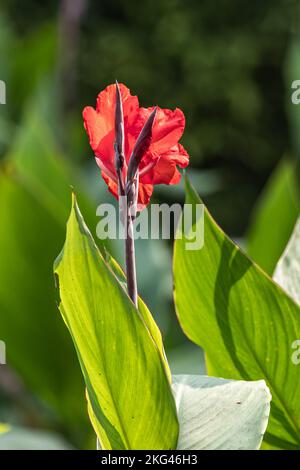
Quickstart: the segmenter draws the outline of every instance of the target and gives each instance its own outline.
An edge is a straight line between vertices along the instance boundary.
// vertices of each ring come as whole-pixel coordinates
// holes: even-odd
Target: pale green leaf
[[[292,235],[288,243],[284,252],[277,265],[276,269],[274,273],[273,278],[280,286],[284,288],[297,303],[300,304],[300,219],[298,219]]]
[[[300,309],[286,293],[279,287],[232,242],[222,231],[205,209],[204,230],[204,246],[201,250],[190,251],[185,249],[186,238],[178,239],[175,244],[174,265],[175,299],[177,312],[182,328],[192,341],[204,348],[207,354],[208,374],[232,379],[255,380],[265,379],[273,397],[269,424],[265,439],[278,448],[300,448],[300,402],[298,398],[300,391],[300,372],[291,360],[291,344],[300,337]],[[194,190],[187,181],[187,203],[196,204],[201,202]]]
[[[67,450],[72,448],[64,439],[57,435],[49,432],[14,426],[15,427],[8,427],[5,434],[1,434],[1,426],[0,429],[0,450]]]
[[[176,449],[178,427],[176,409],[164,363],[160,352],[142,316],[136,309],[116,277],[110,265],[104,260],[83,220],[75,201],[67,226],[67,234],[65,246],[55,265],[55,272],[59,286],[60,310],[74,342],[87,388],[90,417],[103,449]]]
[[[192,375],[173,376],[173,391],[176,403],[180,427],[178,446],[178,450],[253,450],[259,448],[268,422],[271,396],[264,381],[247,382],[243,381],[231,381],[212,377]]]

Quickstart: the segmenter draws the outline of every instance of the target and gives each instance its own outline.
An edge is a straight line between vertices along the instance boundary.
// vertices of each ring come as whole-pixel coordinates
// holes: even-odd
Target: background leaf
[[[9,431],[10,428],[9,425],[2,423],[0,423],[0,435],[5,433]]]
[[[49,128],[41,115],[39,102],[33,101],[29,107],[30,112],[25,114],[23,124],[16,136],[11,152],[1,163],[0,174],[0,204],[2,229],[0,233],[0,304],[1,308],[0,323],[1,338],[7,343],[7,363],[21,375],[25,385],[50,406],[55,412],[52,419],[63,422],[64,429],[76,445],[83,447],[91,432],[90,424],[86,416],[84,392],[84,384],[70,338],[61,321],[55,305],[55,290],[53,284],[53,259],[63,243],[65,230],[65,221],[68,215],[68,200],[71,182],[76,185],[77,178],[75,171],[71,171],[54,142]],[[81,199],[91,220],[92,208],[81,189]]]
[[[175,299],[177,312],[182,328],[192,341],[204,348],[207,354],[208,374],[233,379],[256,380],[265,379],[273,397],[269,424],[265,439],[279,448],[298,448],[300,444],[300,404],[297,397],[300,390],[300,374],[291,360],[291,345],[295,339],[300,338],[300,309],[263,271],[244,255],[240,249],[224,234],[205,209],[205,246],[199,251],[185,251],[185,239],[178,239],[175,244],[174,265]],[[187,203],[198,204],[202,202],[187,181]]]
[[[55,273],[59,284],[60,310],[73,339],[86,383],[90,417],[103,449],[174,449],[177,443],[178,427],[176,411],[170,385],[160,353],[143,319],[132,303],[109,266],[103,259],[90,234],[74,201],[67,227],[67,234],[65,246],[55,265]]]
[[[272,275],[275,267],[285,247],[292,232],[295,223],[300,212],[300,200],[299,187],[296,166],[296,162],[289,158],[285,157],[278,165],[262,192],[253,211],[248,236],[247,254],[255,261],[268,273]]]
[[[0,450],[62,450],[73,449],[65,440],[53,433],[40,430],[32,430],[27,428],[17,427],[11,427],[4,434],[0,434]]]
[[[177,449],[182,450],[250,450],[259,448],[267,426],[270,409],[270,403],[271,397],[264,381],[251,382],[237,381],[230,381],[213,377],[190,375],[174,375],[173,380],[173,392],[175,397],[180,427]]]

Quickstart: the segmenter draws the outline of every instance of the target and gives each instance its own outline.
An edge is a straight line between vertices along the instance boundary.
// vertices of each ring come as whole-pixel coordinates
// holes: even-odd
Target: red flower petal
[[[149,184],[144,184],[140,182],[139,183],[138,198],[137,209],[138,211],[142,211],[149,203],[153,192],[153,185]]]
[[[157,111],[152,129],[151,143],[140,163],[140,173],[138,203],[138,210],[142,210],[149,202],[152,194],[154,184],[175,184],[179,182],[181,176],[178,170],[177,165],[183,168],[189,164],[189,157],[182,145],[177,142],[181,138],[185,125],[185,118],[183,112],[178,108],[173,111],[156,107]],[[114,162],[115,116],[116,86],[110,85],[98,95],[96,110],[91,107],[86,107],[83,112],[84,124],[88,134],[91,146],[94,151],[97,163],[101,170],[102,176],[108,186],[109,191],[118,199],[118,191],[116,173]],[[125,138],[125,156],[128,161],[139,134],[154,108],[139,108],[137,96],[131,96],[128,88],[124,84],[119,84],[123,106]],[[123,169],[126,178],[126,165]]]
[[[156,164],[146,172],[143,175],[143,168],[141,168],[141,182],[149,184],[175,184],[179,183],[181,176],[179,172],[176,167],[177,164],[182,168],[186,167],[189,162],[189,157],[183,146],[181,144],[177,144],[171,149],[167,152],[161,155]],[[144,169],[147,170],[147,161],[149,158],[147,155],[147,159],[145,159]]]
[[[111,173],[115,173],[114,163],[115,115],[116,85],[110,85],[98,95],[96,109],[89,107],[84,108],[83,113],[84,125],[89,137],[90,144],[97,157],[102,161],[105,166]],[[130,91],[125,85],[121,84],[119,86],[121,93],[123,106],[124,120],[125,128],[129,115],[132,113],[136,114],[138,110],[138,97],[130,95]]]
[[[97,98],[96,111],[101,115],[105,117],[107,125],[111,128],[114,128],[115,116],[116,89],[116,84],[107,86],[102,92],[100,92]],[[119,88],[121,93],[123,108],[124,120],[133,112],[138,111],[139,105],[137,96],[132,96],[129,89],[123,84],[119,84]]]
[[[182,168],[184,168],[188,166],[189,162],[189,155],[182,145],[182,144],[179,143],[173,147],[161,157],[165,159],[174,162]]]
[[[174,111],[157,107],[157,112],[152,129],[152,138],[149,150],[154,154],[160,154],[164,153],[177,144],[183,133],[185,125],[185,118],[183,113],[178,107]],[[129,120],[128,125],[128,131],[136,140],[143,126],[154,108],[150,108],[140,108],[138,113],[134,120]],[[131,118],[135,117],[131,114]]]
[[[84,108],[83,113],[84,126],[87,132],[89,139],[90,145],[94,152],[95,152],[101,140],[106,134],[106,125],[104,116],[100,115],[94,108],[88,106]]]
[[[101,175],[108,187],[108,189],[118,201],[118,186],[116,182],[114,180],[107,176],[107,175],[105,172],[101,171]]]
[[[174,162],[170,162],[162,158],[158,162],[153,170],[146,174],[141,177],[141,181],[144,183],[150,184],[151,181],[153,185],[158,184],[176,184],[180,182],[181,175],[179,171],[178,171]]]

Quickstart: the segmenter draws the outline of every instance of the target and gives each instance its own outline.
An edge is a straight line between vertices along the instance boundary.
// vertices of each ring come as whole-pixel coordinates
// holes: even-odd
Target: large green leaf
[[[300,212],[300,198],[299,185],[295,162],[288,158],[284,158],[275,170],[263,191],[253,212],[252,219],[248,235],[248,243],[247,252],[251,258],[261,266],[265,271],[271,275],[281,255],[292,232],[295,223]]]
[[[253,450],[259,448],[267,426],[270,409],[270,403],[271,397],[264,381],[249,382],[241,381],[232,381],[211,377],[192,375],[173,376],[173,390],[177,407],[180,429],[177,449],[183,450]]]
[[[134,306],[108,263],[104,259],[95,244],[84,222],[74,199],[71,213],[67,226],[67,235],[64,249],[55,264],[55,272],[59,288],[60,310],[74,342],[86,384],[91,419],[103,449],[174,449],[177,443],[178,427],[176,411],[169,380],[165,370],[166,365],[156,344],[143,318]]]
[[[201,250],[191,251],[185,249],[186,238],[175,240],[174,273],[176,309],[182,328],[192,341],[204,348],[208,357],[208,369],[210,374],[226,378],[250,380],[265,379],[270,389],[273,398],[269,425],[265,440],[280,448],[298,448],[300,444],[300,403],[298,399],[300,391],[300,372],[291,360],[291,345],[300,335],[300,309],[284,291],[279,287],[256,265],[225,235],[212,218],[206,209],[204,218],[205,236],[204,246]],[[187,203],[195,205],[201,202],[198,196],[187,181]]]
[[[138,309],[144,320],[150,333],[156,344],[161,355],[162,360],[165,366],[166,373],[171,381],[171,373],[167,361],[163,344],[162,337],[161,333],[149,310],[147,306],[144,302],[141,297],[138,297]],[[127,287],[126,276],[119,264],[116,261],[109,253],[106,249],[105,251],[105,259],[107,263],[113,271],[123,289],[127,292]]]
[[[180,427],[177,448],[179,450],[254,450],[259,448],[268,423],[271,395],[264,381],[254,381],[250,382],[240,381],[234,381],[211,377],[195,375],[172,375],[172,389],[176,404]],[[98,441],[98,448],[100,451],[101,447]]]

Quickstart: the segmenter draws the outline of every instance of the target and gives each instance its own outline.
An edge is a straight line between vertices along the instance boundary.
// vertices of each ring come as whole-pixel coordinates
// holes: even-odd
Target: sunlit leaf
[[[300,372],[291,360],[293,342],[300,337],[300,309],[286,294],[225,235],[205,209],[204,224],[205,243],[203,249],[191,251],[185,249],[186,238],[175,240],[174,273],[176,309],[182,328],[192,341],[204,348],[207,355],[208,374],[233,379],[254,380],[265,379],[273,397],[269,424],[265,440],[278,448],[300,448],[300,403],[298,399],[300,391]],[[194,205],[202,202],[187,181],[187,202]]]
[[[74,200],[71,214],[67,226],[67,234],[65,246],[55,265],[55,272],[59,288],[60,310],[74,342],[86,384],[90,417],[103,449],[172,449],[176,446],[178,431],[177,415],[169,381],[161,354],[141,314],[137,311],[112,270],[111,265],[106,263],[95,244]]]
[[[160,352],[163,361],[165,365],[165,369],[171,381],[171,374],[166,358],[161,333],[150,312],[147,306],[140,296],[138,299],[138,307],[139,311],[143,318]],[[107,263],[111,268],[116,276],[119,282],[126,292],[127,288],[126,278],[125,274],[120,266],[112,256],[106,251],[105,255],[105,259]]]

